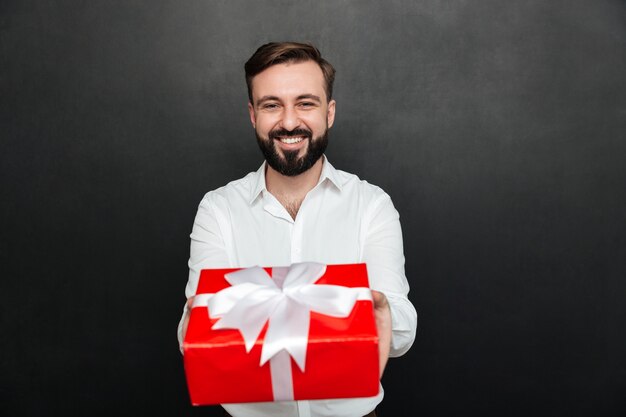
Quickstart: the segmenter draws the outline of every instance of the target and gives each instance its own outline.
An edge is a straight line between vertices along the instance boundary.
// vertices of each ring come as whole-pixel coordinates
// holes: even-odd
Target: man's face
[[[322,155],[327,145],[327,132],[334,122],[335,100],[328,102],[325,91],[325,82],[321,68],[313,60],[299,63],[288,63],[273,65],[252,78],[252,96],[253,102],[248,104],[251,121],[254,127],[259,145],[270,167],[284,175],[294,176],[306,171],[317,162]]]

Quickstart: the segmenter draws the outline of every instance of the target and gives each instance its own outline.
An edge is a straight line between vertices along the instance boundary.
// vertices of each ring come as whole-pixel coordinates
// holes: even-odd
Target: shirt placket
[[[295,220],[292,225],[291,240],[291,263],[303,262],[303,243],[304,239],[303,232],[304,225],[306,218],[306,212],[304,207],[306,201],[303,201]],[[310,401],[304,400],[299,400],[301,401],[296,401],[298,414],[298,417],[311,417]]]
[[[304,252],[303,244],[305,239],[304,230],[307,218],[307,214],[311,212],[311,210],[315,210],[315,203],[319,190],[320,184],[319,184],[311,190],[305,197],[301,205],[296,218],[293,223],[293,227],[291,237],[291,263],[294,263],[306,261],[310,261],[310,259],[304,259],[303,250]]]
[[[302,235],[303,223],[301,213],[299,213],[292,225],[291,236],[291,264],[295,263],[302,262],[302,242],[303,238]]]

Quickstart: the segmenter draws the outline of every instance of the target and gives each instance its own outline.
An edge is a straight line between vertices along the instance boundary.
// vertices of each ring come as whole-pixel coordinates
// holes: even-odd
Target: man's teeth
[[[294,144],[302,141],[305,138],[299,137],[295,137],[297,138],[282,138],[279,140],[283,143],[288,144]]]

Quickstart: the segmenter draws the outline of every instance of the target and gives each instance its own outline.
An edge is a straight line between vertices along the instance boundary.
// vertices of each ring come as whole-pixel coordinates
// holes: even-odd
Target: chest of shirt
[[[226,247],[232,264],[241,267],[257,265],[266,266],[274,266],[289,265],[296,262],[311,261],[330,264],[353,263],[361,262],[360,256],[365,225],[363,219],[364,207],[358,198],[346,198],[333,194],[331,190],[319,190],[309,194],[302,204],[295,221],[272,195],[266,192],[251,206],[239,208],[230,208],[221,225]]]

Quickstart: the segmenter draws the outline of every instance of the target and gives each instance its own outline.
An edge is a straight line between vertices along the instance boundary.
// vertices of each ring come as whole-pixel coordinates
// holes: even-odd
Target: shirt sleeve
[[[403,250],[402,234],[398,213],[388,195],[383,193],[373,203],[365,218],[366,224],[363,248],[363,260],[367,265],[371,288],[385,294],[389,302],[392,320],[392,335],[390,357],[399,357],[408,351],[415,339],[417,324],[417,314],[415,308],[408,298],[409,286],[404,269],[405,260]]]
[[[212,193],[208,193],[200,203],[194,222],[191,235],[190,256],[188,264],[189,268],[189,275],[185,293],[187,299],[195,295],[197,288],[200,271],[203,269],[212,268],[229,267],[229,261],[216,212],[214,197]],[[182,344],[183,340],[182,329],[184,321],[189,312],[185,303],[179,324],[177,333],[180,348],[182,353]]]

